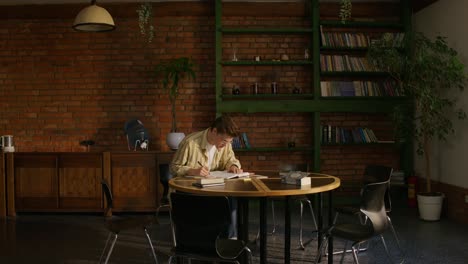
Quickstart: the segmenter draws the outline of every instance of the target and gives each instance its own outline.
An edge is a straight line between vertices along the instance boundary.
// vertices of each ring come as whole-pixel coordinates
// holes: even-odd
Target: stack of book
[[[237,137],[233,138],[232,145],[233,149],[250,149],[251,147],[246,133],[244,132]]]
[[[205,178],[197,179],[196,182],[193,183],[193,186],[199,187],[201,188],[215,186],[220,186],[225,184],[224,179],[225,178],[215,177],[211,177],[209,178]]]
[[[403,171],[393,171],[391,177],[391,184],[394,185],[405,185],[405,176]]]

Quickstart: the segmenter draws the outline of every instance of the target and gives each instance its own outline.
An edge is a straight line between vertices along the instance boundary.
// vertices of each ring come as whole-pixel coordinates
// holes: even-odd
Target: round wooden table
[[[310,173],[311,185],[299,186],[282,183],[280,178],[276,177],[265,178],[264,176],[256,175],[246,178],[225,180],[225,185],[201,188],[191,185],[197,180],[193,178],[181,177],[174,178],[169,181],[169,186],[175,190],[199,195],[218,196],[239,197],[239,202],[238,215],[239,239],[248,240],[248,201],[254,198],[260,200],[260,264],[266,264],[266,241],[267,237],[266,230],[267,223],[266,219],[267,211],[266,207],[267,198],[276,197],[285,197],[285,263],[290,263],[290,236],[291,222],[289,201],[291,196],[307,195],[318,194],[318,217],[319,243],[323,234],[319,231],[323,229],[323,204],[322,193],[329,193],[329,213],[328,215],[329,225],[332,224],[332,191],[340,186],[340,179],[330,175],[315,173]],[[332,240],[329,240],[329,252],[333,252]],[[329,263],[333,263],[333,254],[329,254]]]

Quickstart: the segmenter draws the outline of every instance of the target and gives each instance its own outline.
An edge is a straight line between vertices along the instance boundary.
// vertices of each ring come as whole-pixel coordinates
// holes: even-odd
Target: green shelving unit
[[[248,151],[266,152],[285,151],[302,151],[309,152],[313,157],[313,171],[320,172],[321,140],[321,113],[390,113],[397,104],[410,104],[412,100],[402,97],[384,97],[380,96],[364,97],[351,97],[321,96],[320,80],[340,79],[344,80],[383,79],[389,75],[384,72],[354,71],[320,71],[320,54],[363,54],[367,51],[367,47],[322,47],[320,42],[322,28],[329,27],[351,30],[361,29],[401,31],[405,32],[409,29],[410,21],[410,9],[408,0],[402,0],[402,8],[401,19],[397,21],[352,21],[344,24],[340,21],[320,20],[319,0],[306,0],[305,8],[309,8],[305,13],[311,16],[303,19],[310,19],[310,27],[299,28],[295,27],[281,27],[277,28],[267,27],[244,28],[236,27],[222,27],[222,0],[215,0],[215,38],[216,44],[215,48],[216,70],[216,110],[218,115],[222,113],[245,113],[249,114],[256,113],[310,113],[313,121],[313,147],[288,149],[284,148],[271,148],[235,149],[239,152]],[[304,66],[304,70],[311,73],[311,92],[304,94],[242,94],[238,95],[228,94],[223,94],[223,67],[236,67],[240,66]],[[224,35],[248,35],[251,34],[267,35],[284,34],[297,34],[310,36],[310,60],[264,61],[227,61],[222,59],[222,40]],[[383,143],[374,143],[372,144],[352,144],[355,145],[374,145]],[[405,161],[407,166],[412,166],[412,162]],[[410,153],[407,149],[401,152]]]

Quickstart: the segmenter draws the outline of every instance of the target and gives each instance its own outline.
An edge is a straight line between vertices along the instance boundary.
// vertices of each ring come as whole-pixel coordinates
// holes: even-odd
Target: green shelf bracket
[[[344,28],[354,28],[358,27],[365,28],[365,27],[370,28],[380,28],[403,29],[404,27],[405,26],[401,23],[397,22],[373,21],[348,21],[345,23],[340,22],[342,21],[336,20],[324,20],[320,21],[320,25],[327,26],[339,28],[339,27]]]
[[[234,152],[279,152],[283,151],[290,152],[309,152],[313,150],[313,148],[311,147],[260,147],[256,148],[242,148],[234,149],[233,148]]]
[[[354,98],[350,100],[342,99],[331,99],[324,100],[276,100],[262,101],[244,100],[228,101],[224,100],[219,109],[221,112],[225,113],[232,112],[249,113],[272,112],[270,113],[281,112],[339,112],[384,113],[392,112],[395,106],[402,103],[405,99],[397,100],[386,100]]]
[[[309,34],[313,32],[313,28],[221,28],[220,31],[225,34]]]
[[[221,65],[228,66],[253,66],[272,65],[311,65],[314,63],[311,61],[302,60],[296,61],[270,61],[264,60],[266,61],[221,61]]]

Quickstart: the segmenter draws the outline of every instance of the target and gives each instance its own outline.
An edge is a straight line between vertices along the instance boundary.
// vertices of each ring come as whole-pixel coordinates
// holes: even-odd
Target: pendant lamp
[[[76,17],[74,23],[72,27],[77,31],[92,32],[98,32],[111,31],[115,29],[114,21],[112,17],[107,10],[103,8],[96,5],[96,0],[92,0],[91,5],[81,10]]]

